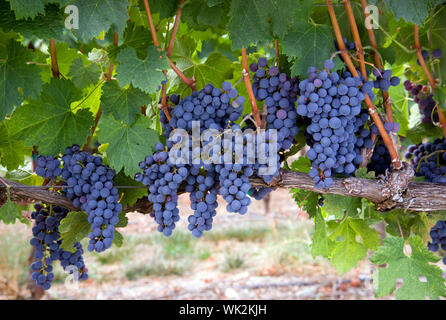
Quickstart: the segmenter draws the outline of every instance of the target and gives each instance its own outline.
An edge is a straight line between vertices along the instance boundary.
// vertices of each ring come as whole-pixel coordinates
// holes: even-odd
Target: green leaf
[[[40,153],[46,155],[55,155],[65,150],[66,147],[74,144],[83,145],[90,133],[90,129],[94,123],[92,115],[88,110],[80,110],[76,113],[73,113],[70,107],[70,102],[80,99],[80,91],[68,80],[62,80],[52,79],[49,84],[45,84],[42,92],[38,100],[32,100],[27,104],[17,109],[8,123],[10,133],[13,138],[25,140],[25,144],[29,146],[38,145]]]
[[[119,220],[115,227],[118,228],[122,228],[127,226],[128,224],[128,218],[126,216],[125,212],[120,212],[118,216]]]
[[[118,37],[121,37],[125,28],[128,18],[127,7],[130,3],[126,0],[115,0],[111,1],[107,0],[74,0],[69,3],[76,6],[79,8],[79,29],[73,29],[82,42],[87,42],[91,39],[100,35],[102,31],[108,31],[110,28],[118,34]]]
[[[206,31],[210,27],[225,27],[228,19],[229,3],[221,3],[217,5],[212,6],[208,6],[204,0],[196,0],[189,3],[184,7],[181,19],[191,28],[197,30]]]
[[[64,76],[70,76],[70,68],[74,60],[82,57],[82,55],[78,53],[78,51],[72,48],[66,43],[60,42],[56,42],[56,52],[58,61],[58,65],[60,73]],[[44,82],[50,82],[53,77],[51,70],[51,57],[47,56],[46,61],[48,65],[46,68],[46,72],[43,72],[42,75]],[[77,70],[77,72],[81,72],[81,70]]]
[[[28,18],[30,17],[33,18],[39,13],[44,13],[44,9],[45,3],[48,1],[39,0],[35,0],[31,1],[27,0],[10,0],[10,5],[12,10],[14,10],[17,19]]]
[[[431,299],[438,300],[440,296],[444,297],[446,293],[445,290],[444,278],[442,276],[442,270],[438,267],[429,263],[437,263],[440,259],[430,252],[419,237],[413,237],[409,238],[409,242],[411,249],[411,256],[406,255],[404,251],[404,240],[398,237],[388,237],[384,239],[384,245],[378,248],[374,255],[370,260],[376,265],[387,264],[387,267],[381,267],[376,270],[373,275],[375,291],[375,295],[378,297],[389,295],[396,291],[395,295],[397,299],[424,299],[428,297]],[[400,288],[396,290],[396,281],[402,278],[403,284]],[[425,277],[427,281],[420,281],[421,276]]]
[[[72,77],[73,82],[76,87],[81,88],[85,87],[91,84],[95,84],[99,79],[101,71],[98,65],[92,63],[85,67],[82,58],[76,58],[72,63],[68,74]]]
[[[40,76],[40,71],[39,66],[27,64],[28,61],[32,61],[34,57],[33,53],[18,42],[12,39],[5,43],[0,43],[0,120],[12,112],[14,106],[18,106],[22,103],[22,98],[19,92],[19,87],[23,92],[26,97],[37,97],[41,91],[42,83]]]
[[[144,186],[141,182],[137,182],[132,178],[126,175],[121,171],[114,179],[115,185],[128,186],[137,186],[142,188],[118,188],[119,194],[123,194],[122,198],[121,198],[120,202],[124,208],[129,207],[135,204],[138,199],[148,196],[148,188]]]
[[[116,230],[114,232],[113,244],[117,247],[120,248],[122,246],[123,242],[123,237],[121,233]]]
[[[297,159],[298,160],[293,161],[290,167],[291,170],[298,172],[308,173],[311,167],[311,161],[306,157],[302,157],[302,156]]]
[[[299,23],[287,34],[282,42],[283,52],[291,57],[296,58],[291,71],[292,76],[298,75],[302,77],[307,77],[307,70],[309,66],[314,66],[319,70],[323,68],[323,64],[325,60],[329,59],[331,54],[334,50],[332,31],[329,26],[325,25],[310,23]]]
[[[2,166],[6,167],[10,171],[16,169],[20,166],[24,164],[25,156],[31,155],[32,147],[25,147],[23,140],[17,140],[12,138],[9,133],[6,126],[0,122],[0,157]]]
[[[313,239],[311,247],[311,253],[314,259],[318,255],[328,258],[330,253],[330,246],[332,246],[331,240],[328,238],[326,224],[321,214],[320,210],[317,210],[314,220],[315,226],[315,230],[313,235]]]
[[[139,115],[134,123],[130,126],[115,120],[112,115],[106,115],[101,118],[98,127],[98,138],[100,143],[109,143],[107,150],[107,156],[110,166],[117,172],[124,168],[125,174],[132,176],[140,170],[138,163],[144,159],[148,155],[152,154],[154,150],[154,145],[159,141],[157,132],[150,128],[150,119],[141,115]]]
[[[115,59],[118,52],[123,49],[128,47],[132,47],[136,52],[138,57],[142,59],[146,57],[147,53],[147,49],[153,42],[151,38],[147,36],[148,30],[142,26],[139,26],[132,22],[128,23],[124,32],[123,39],[123,43],[118,47],[112,46],[108,49],[108,53],[111,58]]]
[[[10,200],[9,194],[8,193],[8,198],[5,204],[2,204],[4,205],[0,207],[0,221],[2,221],[6,224],[11,224],[15,223],[16,219],[20,219],[22,216],[21,211],[17,205]]]
[[[201,88],[210,83],[218,87],[226,80],[232,78],[233,63],[219,51],[214,53],[211,53],[204,63],[196,63],[186,56],[176,56],[175,59],[178,67],[182,70],[186,77],[190,78],[195,77],[197,88]],[[173,85],[178,85],[180,89],[179,89],[182,95],[189,94],[191,90],[177,76],[173,82]],[[173,75],[173,71],[170,71],[168,76]]]
[[[314,192],[298,189],[294,189],[294,188],[289,190],[292,195],[292,197],[296,203],[297,204],[308,213],[310,217],[314,217],[316,215],[317,211],[318,204],[319,198],[319,194]]]
[[[35,36],[39,38],[46,39],[53,38],[58,39],[62,39],[64,34],[64,19],[59,7],[59,6],[52,4],[46,5],[44,14],[39,14],[33,19],[30,18],[17,20],[13,11],[10,10],[9,3],[4,0],[0,0],[0,27],[3,31],[8,32],[12,30],[19,33],[26,38],[31,38]]]
[[[81,241],[82,239],[86,238],[91,230],[91,226],[88,221],[88,217],[86,213],[82,212],[78,212],[72,211],[63,219],[62,219],[59,227],[60,237],[63,241],[62,240],[61,248],[67,251],[71,252],[75,252],[74,244]]]
[[[117,79],[121,87],[125,87],[127,84],[132,83],[134,87],[138,88],[150,94],[155,92],[165,78],[162,70],[170,68],[169,64],[164,53],[158,52],[157,48],[153,46],[147,47],[147,54],[146,58],[142,60],[138,58],[134,49],[130,47],[125,48],[119,52],[116,59],[121,63],[116,69]]]
[[[323,207],[325,211],[331,215],[333,215],[338,219],[342,219],[346,215],[354,217],[358,215],[358,209],[362,209],[362,202],[360,198],[355,198],[337,195],[333,195],[324,195],[325,198]]]
[[[332,252],[331,253],[331,259],[333,264],[339,273],[343,274],[348,271],[357,266],[359,262],[365,258],[367,254],[367,249],[376,249],[380,243],[379,233],[375,230],[369,227],[364,220],[347,217],[339,223],[330,220],[329,224],[330,228],[334,230],[329,237],[334,243]],[[362,243],[356,240],[357,236],[361,237]]]
[[[265,42],[269,41],[276,36],[281,39],[287,32],[291,26],[294,16],[301,6],[293,0],[232,0],[231,5],[230,14],[231,18],[227,27],[232,41],[232,47],[235,48],[247,47],[252,44],[254,45],[260,42]]]
[[[423,25],[425,20],[429,13],[430,6],[428,1],[410,0],[383,0],[387,6],[389,10],[393,12],[394,15],[397,20],[404,19],[405,21],[415,23],[413,24]]]
[[[104,114],[113,113],[116,119],[121,121],[130,126],[134,122],[136,115],[140,114],[141,110],[140,107],[150,103],[150,96],[131,85],[124,89],[120,87],[116,81],[110,81],[102,86],[103,92],[101,99],[101,103]]]
[[[26,185],[35,186],[41,186],[44,180],[42,177],[38,176],[32,172],[22,169],[19,169],[8,172],[5,177],[12,180],[19,182]]]

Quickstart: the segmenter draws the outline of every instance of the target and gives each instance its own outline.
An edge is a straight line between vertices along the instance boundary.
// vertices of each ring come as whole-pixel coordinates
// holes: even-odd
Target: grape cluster
[[[324,64],[325,70],[318,72],[315,67],[310,67],[308,71],[308,78],[299,83],[300,96],[297,102],[297,113],[302,116],[310,118],[312,123],[307,126],[307,134],[311,135],[310,148],[307,153],[307,157],[311,160],[312,164],[309,174],[313,178],[316,188],[329,188],[333,183],[332,177],[336,174],[352,175],[356,170],[356,166],[362,162],[362,158],[358,145],[358,134],[361,138],[360,145],[368,147],[372,144],[369,137],[370,133],[364,126],[369,116],[361,108],[361,104],[367,93],[373,101],[372,82],[366,81],[361,77],[353,77],[350,72],[345,71],[340,74],[336,72],[329,72],[334,66],[333,61],[327,60]],[[364,138],[368,141],[366,146]]]
[[[384,128],[389,135],[391,133],[389,132],[397,133],[400,129],[400,124],[396,122],[384,121],[381,118]],[[376,135],[381,135],[375,123],[373,123],[370,127],[371,132]]]
[[[144,172],[135,174],[135,180],[143,183],[149,190],[148,200],[153,203],[153,211],[151,215],[158,224],[158,231],[163,233],[166,236],[170,236],[175,226],[175,222],[179,221],[179,209],[177,208],[178,198],[178,190],[180,185],[186,178],[189,174],[189,170],[183,165],[178,164],[175,168],[174,164],[169,159],[169,155],[162,143],[158,142],[155,146],[155,153],[151,156],[147,156],[144,161],[139,162],[139,166]]]
[[[400,79],[396,76],[392,76],[392,71],[390,70],[384,70],[374,69],[373,72],[376,78],[373,82],[374,86],[374,88],[380,89],[387,92],[391,86],[397,87],[400,83]]]
[[[244,99],[229,82],[224,82],[220,89],[209,84],[200,90],[181,100],[176,96],[169,96],[171,104],[168,108],[171,117],[169,121],[163,111],[159,113],[166,139],[165,145],[159,143],[155,148],[155,154],[147,157],[140,165],[144,173],[137,173],[134,178],[149,187],[149,201],[154,202],[154,216],[159,224],[158,230],[169,236],[179,218],[176,204],[178,192],[180,188],[188,193],[193,214],[188,217],[188,228],[194,237],[201,237],[204,231],[211,230],[217,207],[217,195],[220,193],[227,204],[226,211],[242,214],[246,213],[251,202],[249,193],[252,188],[249,179],[255,172],[267,182],[271,182],[279,173],[280,161],[279,151],[290,147],[298,131],[294,106],[296,99],[296,81],[274,72],[266,76],[266,63],[260,59],[256,74],[261,70],[265,73],[256,79],[256,82],[267,81],[269,90],[263,100],[269,97],[274,100],[271,106],[277,109],[274,113],[271,108],[270,116],[276,117],[267,124],[278,131],[278,138],[274,145],[275,151],[269,145],[273,138],[271,131],[256,133],[252,131],[256,127],[248,120],[243,127],[235,123],[242,115]],[[179,149],[172,149],[179,145],[190,151],[186,157],[179,156],[184,162],[171,158]],[[202,153],[209,144],[219,138],[225,140],[223,144],[211,149],[207,157]],[[200,145],[196,146],[191,136],[195,132],[203,135]],[[189,134],[185,137],[178,137],[173,129],[183,129]],[[250,160],[250,155],[260,149],[264,151],[260,157]],[[266,172],[270,164],[270,154],[277,168]],[[213,129],[209,137],[203,138],[208,133],[207,129]],[[276,85],[269,85],[270,81],[277,81]],[[259,85],[257,94],[263,90]],[[256,150],[249,150],[253,145]]]
[[[78,272],[76,280],[84,280],[88,279],[88,275],[82,255],[83,253],[82,245],[77,242],[74,246],[76,250],[72,253],[68,251],[63,250],[61,246],[63,239],[60,239],[59,226],[61,221],[68,214],[68,210],[57,206],[44,206],[40,204],[36,204],[31,216],[35,223],[32,229],[33,237],[29,243],[36,248],[34,258],[38,260],[33,262],[30,267],[32,272],[31,277],[36,283],[36,285],[41,287],[45,290],[49,289],[54,278],[53,267],[53,262],[59,260],[63,268],[71,273]],[[68,268],[71,266],[75,268]]]
[[[167,119],[163,112],[160,112],[160,120],[162,124],[164,136],[168,139],[173,129],[183,129],[189,132],[192,132],[192,122],[199,121],[201,131],[210,128],[222,130],[231,122],[238,120],[241,117],[245,100],[243,96],[238,96],[237,90],[232,87],[230,83],[226,81],[222,85],[221,89],[208,84],[199,92],[195,91],[189,96],[178,102],[175,108],[170,108],[171,120]],[[177,100],[177,96],[173,97],[171,96],[170,100]]]
[[[390,154],[386,146],[381,142],[380,142],[378,143],[377,143],[373,151],[372,158],[371,156],[371,160],[367,165],[367,170],[370,171],[374,171],[376,176],[381,174],[385,174],[386,170],[391,170],[391,159]]]
[[[260,101],[264,101],[264,108],[267,108],[267,129],[278,129],[278,143],[279,149],[287,150],[291,147],[299,130],[296,121],[297,114],[294,107],[299,89],[298,85],[299,83],[298,78],[290,78],[287,74],[283,73],[279,74],[279,70],[276,66],[268,67],[268,60],[262,56],[257,63],[252,63],[249,68],[254,73],[252,86],[256,100]]]
[[[115,226],[119,220],[118,215],[122,210],[122,205],[118,202],[119,198],[118,191],[114,186],[113,179],[116,172],[102,163],[102,158],[81,150],[78,145],[74,145],[65,149],[65,154],[61,157],[63,164],[60,175],[62,185],[64,185],[63,191],[67,198],[71,199],[74,206],[83,209],[88,215],[88,221],[91,225],[91,231],[89,234],[90,241],[88,247],[89,251],[101,252],[111,247],[114,236]],[[56,159],[52,161],[46,156],[45,166],[41,166],[45,171],[46,174],[49,170],[48,165],[61,162]]]
[[[437,138],[432,142],[428,142],[409,146],[405,158],[412,160],[410,161],[415,170],[416,176],[423,176],[427,182],[446,184],[446,143],[444,138]]]
[[[36,174],[44,178],[55,179],[59,176],[61,175],[62,170],[60,167],[61,164],[59,160],[54,158],[51,156],[38,156],[36,161],[37,165],[36,170]]]
[[[425,61],[431,59],[440,59],[442,56],[442,50],[440,49],[435,49],[430,52],[426,50],[422,50],[422,54],[423,58]],[[418,65],[421,65],[418,59],[417,60]]]
[[[430,233],[430,234],[432,241],[433,242],[428,242],[428,249],[433,252],[437,252],[440,248],[444,251],[446,251],[446,221],[442,220],[440,220],[436,222],[436,224],[431,228]],[[444,256],[442,260],[443,264],[445,264],[446,266],[446,256]]]
[[[406,80],[404,83],[405,88],[414,99],[414,100],[419,106],[419,110],[422,116],[422,123],[428,123],[432,124],[432,121],[437,122],[439,121],[438,114],[433,112],[437,102],[433,98],[433,94],[431,90],[430,86],[412,83],[410,80]]]

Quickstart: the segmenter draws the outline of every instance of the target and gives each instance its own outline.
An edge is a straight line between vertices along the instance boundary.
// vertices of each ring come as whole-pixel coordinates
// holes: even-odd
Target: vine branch
[[[178,3],[178,7],[176,15],[175,20],[170,39],[169,44],[167,51],[167,55],[169,58],[172,52],[176,35],[179,25],[181,15],[183,8],[183,0],[179,0]]]
[[[254,95],[250,80],[249,74],[249,70],[247,62],[247,55],[245,47],[242,47],[241,51],[242,57],[242,64],[243,66],[242,73],[247,91],[248,93],[252,108],[252,112],[257,126],[259,128],[263,128],[259,113]]]
[[[55,39],[53,38],[51,38],[49,43],[50,45],[51,66],[53,77],[54,75],[54,78],[58,79],[60,75],[60,73],[58,65],[56,52]]]
[[[402,165],[395,147],[390,137],[387,133],[379,116],[368,94],[365,94],[365,102],[367,106],[369,114],[375,123],[377,127],[390,154],[392,161],[392,166],[396,169],[400,169]],[[342,35],[340,29],[334,10],[331,0],[326,0],[327,7],[334,31],[340,52],[349,70],[353,76],[359,76],[359,75],[346,50]]]
[[[273,182],[275,186],[287,189],[295,188],[325,194],[329,194],[360,198],[365,198],[376,204],[377,210],[384,211],[395,209],[400,209],[409,210],[415,212],[429,212],[442,210],[446,210],[446,185],[432,183],[418,182],[409,182],[406,191],[400,195],[399,201],[392,201],[392,195],[389,190],[395,182],[391,180],[383,179],[374,180],[358,178],[350,178],[344,179],[334,178],[334,183],[332,187],[325,189],[319,189],[315,188],[313,179],[307,174],[281,169],[278,177]],[[79,210],[73,206],[72,201],[60,194],[51,190],[24,188],[22,184],[8,179],[4,179],[6,183],[10,186],[10,193],[11,201],[16,202],[26,202],[30,203],[40,201],[50,204],[61,206],[70,210]],[[142,213],[150,213],[152,210],[152,204],[145,197],[140,199],[133,205],[124,209],[125,212],[131,212],[136,211]],[[253,187],[264,187],[268,186],[260,177],[251,177],[250,181]],[[7,191],[5,187],[0,188],[0,206],[4,204],[7,200]]]

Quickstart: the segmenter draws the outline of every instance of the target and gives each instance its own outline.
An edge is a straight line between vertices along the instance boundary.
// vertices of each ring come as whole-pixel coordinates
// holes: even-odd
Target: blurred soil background
[[[320,258],[312,259],[310,245],[314,226],[306,213],[300,210],[287,190],[280,189],[270,194],[269,211],[265,210],[268,202],[254,200],[246,216],[226,213],[224,200],[219,198],[220,205],[212,229],[199,239],[194,238],[187,229],[187,216],[193,212],[189,207],[188,195],[181,195],[179,205],[182,219],[170,238],[166,238],[156,230],[156,223],[147,215],[128,213],[129,225],[120,231],[124,237],[124,243],[121,248],[114,247],[101,254],[86,252],[84,256],[91,278],[74,288],[61,267],[56,263],[55,272],[56,276],[52,287],[42,299],[375,299],[371,279],[374,266],[365,259],[358,268],[340,276],[327,260]],[[30,226],[19,224],[13,225],[0,224],[0,299],[29,299],[31,294],[27,285],[28,269],[28,259],[31,249],[29,242],[31,234]]]

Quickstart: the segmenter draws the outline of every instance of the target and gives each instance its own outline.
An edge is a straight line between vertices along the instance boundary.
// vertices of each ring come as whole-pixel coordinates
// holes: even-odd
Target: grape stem
[[[178,7],[176,15],[174,24],[171,35],[170,39],[169,44],[166,55],[167,55],[169,58],[172,52],[175,40],[176,35],[179,25],[181,15],[183,8],[183,0],[179,0],[178,3]]]
[[[243,46],[241,50],[242,58],[242,66],[243,64],[242,74],[252,107],[252,111],[255,121],[257,128],[263,128],[259,113],[254,95],[250,80],[249,71],[247,61],[247,55],[245,47]]]
[[[414,46],[416,50],[416,54],[420,64],[424,72],[433,91],[436,87],[435,81],[429,70],[423,57],[419,39],[419,27],[415,23],[414,28]],[[439,125],[443,132],[443,134],[446,138],[446,120],[440,105],[438,105],[438,101],[436,101],[437,113],[438,113],[440,125]]]
[[[392,161],[392,166],[396,169],[400,169],[402,165],[395,147],[390,137],[385,129],[381,120],[368,94],[365,94],[365,102],[367,106],[368,111],[371,117],[375,123],[383,139],[383,141],[389,151]],[[326,0],[327,7],[332,24],[333,28],[336,38],[341,54],[349,70],[353,76],[357,77],[359,75],[346,50],[342,35],[340,29],[334,10],[331,0]],[[355,42],[359,43],[360,40],[356,39]]]
[[[50,45],[51,64],[52,73],[54,78],[58,79],[60,75],[57,59],[56,51],[55,40],[54,38],[51,38],[49,43]]]

